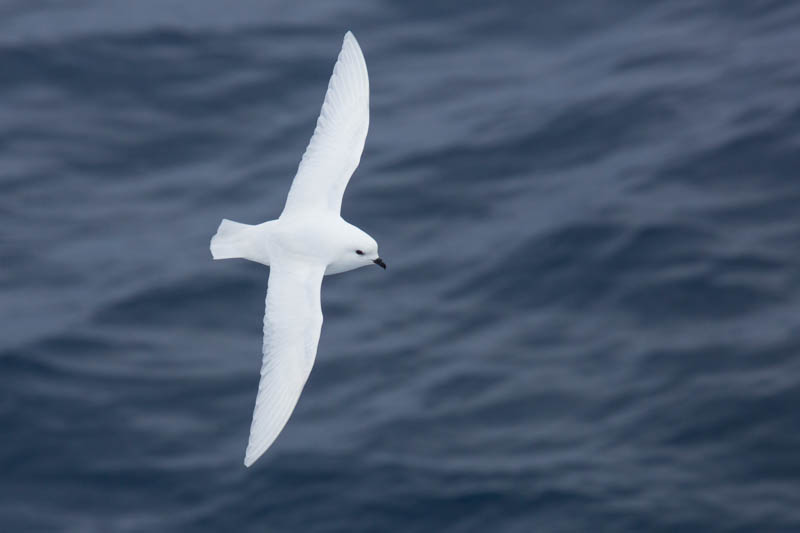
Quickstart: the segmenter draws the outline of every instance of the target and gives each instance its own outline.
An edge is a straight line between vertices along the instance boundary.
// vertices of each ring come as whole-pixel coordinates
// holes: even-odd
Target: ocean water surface
[[[60,2],[5,1],[0,13],[0,532],[485,532],[797,532],[800,520],[800,4],[791,1],[563,2],[259,2],[76,0]],[[315,122],[342,37],[349,28],[365,52],[371,80],[371,125],[362,162],[344,195],[343,216],[377,238],[389,270],[365,269],[324,279],[324,324],[316,364],[295,412],[277,442],[250,470],[241,466],[258,382],[266,267],[242,261],[212,262],[207,244],[222,217],[254,224],[277,216]]]

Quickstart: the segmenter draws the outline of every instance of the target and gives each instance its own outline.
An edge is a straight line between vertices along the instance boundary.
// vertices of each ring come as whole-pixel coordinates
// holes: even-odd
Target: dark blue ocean
[[[800,532],[800,3],[791,0],[430,2],[141,0],[5,1],[0,4],[0,532],[614,532]],[[260,369],[263,307],[269,269],[246,261],[212,262],[207,244],[222,217],[253,224],[277,217],[314,125],[343,35],[350,28],[364,49],[371,80],[371,126],[362,161],[345,194],[342,215],[377,238],[389,269],[367,268],[324,279],[324,322],[317,362],[294,414],[275,444],[250,470],[242,465]]]

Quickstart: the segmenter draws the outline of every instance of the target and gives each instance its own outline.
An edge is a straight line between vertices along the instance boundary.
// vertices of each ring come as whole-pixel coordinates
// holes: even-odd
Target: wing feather
[[[307,210],[328,210],[339,214],[344,191],[351,176],[359,164],[369,125],[369,84],[367,68],[361,49],[353,34],[348,31],[344,38],[343,45],[332,74],[314,133],[299,165],[298,171],[289,192],[283,214]]]
[[[244,464],[249,467],[267,450],[281,432],[291,415],[307,380],[315,359],[322,323],[320,299],[320,289],[325,267],[290,261],[281,261],[271,264],[265,308],[263,354],[261,374]]]

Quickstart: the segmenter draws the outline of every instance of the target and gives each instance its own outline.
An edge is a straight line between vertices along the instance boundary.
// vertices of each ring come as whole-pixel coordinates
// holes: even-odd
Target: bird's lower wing
[[[271,263],[264,321],[263,360],[258,391],[244,464],[249,467],[270,447],[287,422],[293,411],[309,375],[315,359],[323,319],[320,301],[320,288],[325,269],[324,265],[311,265],[296,261],[285,260]]]

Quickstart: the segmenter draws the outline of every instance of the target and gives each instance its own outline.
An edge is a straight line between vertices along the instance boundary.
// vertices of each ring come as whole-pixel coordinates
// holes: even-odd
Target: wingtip
[[[366,70],[366,66],[363,54],[361,50],[360,44],[353,33],[348,30],[344,37],[340,54],[340,58],[344,55],[350,54],[352,59],[354,59],[356,63],[360,63],[365,71]]]
[[[260,456],[262,454],[254,454],[250,452],[246,452],[246,454],[243,462],[244,466],[248,468],[252,466]]]
[[[348,43],[346,42],[351,41],[357,45],[358,45],[358,42],[355,36],[352,32],[352,31],[348,30],[345,34],[344,38],[343,39],[343,43]]]
[[[255,448],[249,446],[245,453],[244,463],[245,467],[249,467],[253,465],[267,450],[268,446],[262,446]]]

